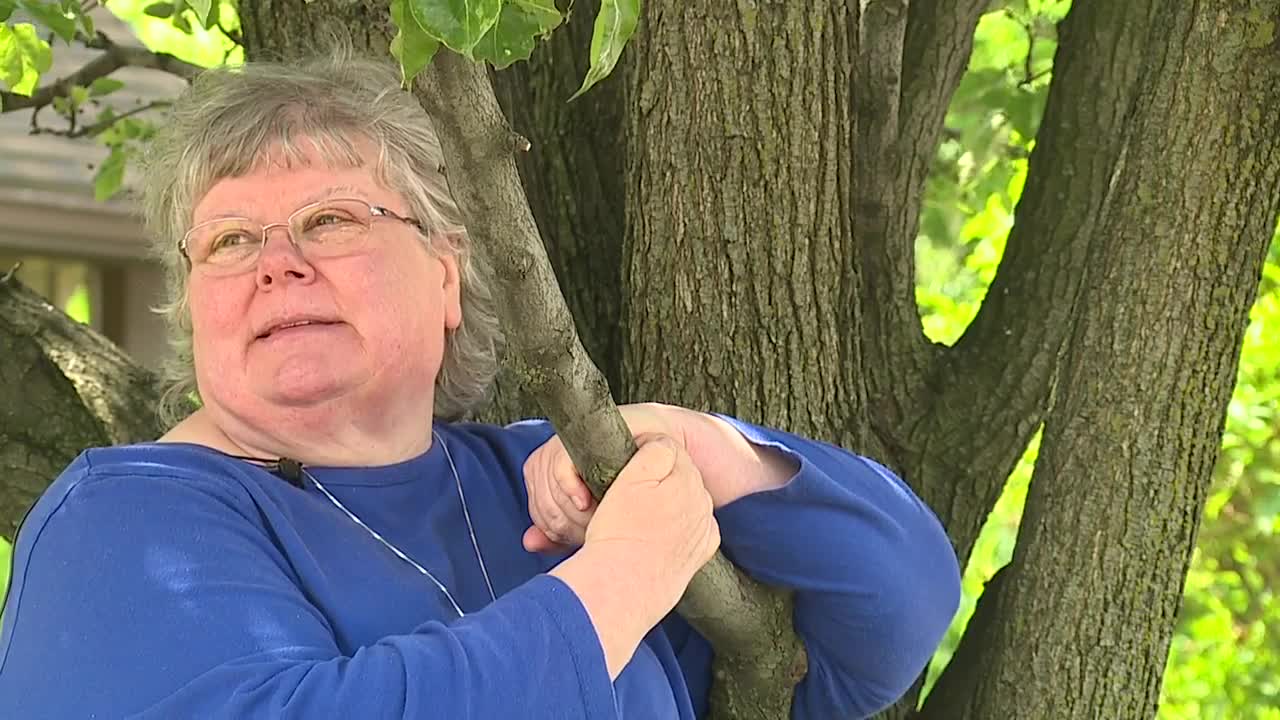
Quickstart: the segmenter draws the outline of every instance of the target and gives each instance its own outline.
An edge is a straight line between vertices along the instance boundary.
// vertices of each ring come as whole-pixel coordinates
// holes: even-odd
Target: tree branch
[[[914,378],[923,369],[919,360],[927,351],[914,293],[914,233],[904,234],[896,217],[900,202],[900,116],[904,44],[909,18],[908,0],[870,0],[861,8],[854,76],[853,236],[858,255],[861,287],[863,366],[878,368],[867,376],[868,394],[880,403],[872,421],[878,433],[894,448],[901,447],[896,430],[903,424],[911,406],[910,398],[920,384]]]
[[[1154,2],[1150,0],[1116,3],[1105,0],[1078,0],[1062,24],[1052,83],[1025,185],[1001,265],[975,320],[938,366],[930,383],[935,393],[934,406],[914,433],[914,446],[925,448],[927,474],[944,479],[930,484],[926,499],[945,517],[960,520],[948,526],[963,562],[1005,480],[1043,419],[1054,385],[1061,357],[1071,333],[1094,235],[1109,199],[1111,184],[1122,161],[1123,128],[1133,103]],[[974,434],[973,417],[984,417],[985,432]],[[957,481],[955,469],[961,468],[966,476]]]
[[[900,132],[907,163],[906,186],[907,196],[917,208],[945,123],[945,116],[952,97],[969,63],[977,23],[989,4],[988,0],[912,0],[903,48],[903,78],[901,95]]]
[[[116,116],[87,125],[66,130],[58,130],[40,127],[33,124],[31,134],[35,135],[42,134],[53,135],[70,138],[77,138],[89,136],[95,136],[107,130],[122,120],[142,113],[152,109],[171,106],[172,101],[166,100],[157,100],[138,106]]]
[[[23,285],[10,272],[0,277],[0,347],[7,348],[0,366],[0,384],[15,388],[17,401],[0,407],[0,448],[15,449],[0,456],[0,535],[13,538],[13,531],[28,507],[75,456],[87,447],[152,440],[160,433],[155,410],[160,392],[154,376],[128,359],[115,345],[90,328],[72,320]]]
[[[104,51],[73,73],[38,89],[30,97],[7,91],[0,91],[0,112],[10,112],[25,109],[38,109],[50,104],[55,98],[69,95],[72,87],[77,86],[87,87],[95,80],[109,75],[122,67],[136,67],[152,69],[170,73],[189,81],[204,68],[181,60],[167,53],[158,53],[143,48],[118,45],[100,32],[93,38],[81,37],[86,47]]]
[[[510,330],[511,366],[543,407],[571,455],[598,497],[635,451],[631,435],[609,395],[607,384],[583,349],[545,253],[517,173],[510,130],[496,100],[485,67],[443,50],[426,70],[421,97],[431,114],[443,146],[451,189],[477,247],[494,260],[496,273],[511,301],[501,303],[504,326]],[[677,609],[717,648],[717,667],[727,670],[713,692],[713,701],[732,702],[745,711],[730,718],[783,718],[790,706],[792,689],[806,671],[804,650],[791,627],[790,597],[755,584],[718,554],[697,576]],[[767,676],[774,684],[763,691],[751,681]]]
[[[905,10],[872,3],[864,11],[856,93],[865,97],[857,119],[859,144],[854,163],[859,167],[855,187],[859,203],[854,232],[861,250],[863,345],[873,353],[863,364],[876,370],[868,374],[869,396],[876,398],[875,429],[918,491],[929,500],[928,478],[919,471],[916,444],[909,439],[913,427],[930,411],[932,392],[926,381],[939,353],[927,344],[915,299],[914,247],[925,183],[943,132],[947,108],[968,64],[976,24],[987,4],[987,0],[912,0]]]
[[[530,59],[493,74],[494,88],[509,121],[530,139],[533,151],[517,155],[517,160],[526,192],[555,270],[561,278],[592,278],[593,282],[564,282],[560,283],[583,343],[595,364],[603,370],[616,399],[626,403],[622,378],[622,253],[624,229],[623,142],[622,119],[625,107],[622,82],[603,82],[572,103],[563,101],[576,91],[587,68],[593,29],[591,22],[568,22],[537,47]],[[576,12],[587,18],[597,15],[599,1],[578,2]],[[622,73],[632,54],[625,52],[615,73]]]

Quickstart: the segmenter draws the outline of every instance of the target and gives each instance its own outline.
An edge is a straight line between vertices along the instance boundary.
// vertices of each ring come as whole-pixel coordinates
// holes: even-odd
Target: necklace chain
[[[441,582],[429,571],[373,529],[344,505],[317,479],[303,466],[302,474],[314,484],[329,500],[350,519],[398,557],[431,581],[447,599],[460,618],[466,615],[445,585]],[[440,444],[452,471],[458,496],[461,504],[474,552],[491,598],[496,601],[496,595],[480,550],[458,472],[452,456],[446,443],[433,429],[432,436]]]

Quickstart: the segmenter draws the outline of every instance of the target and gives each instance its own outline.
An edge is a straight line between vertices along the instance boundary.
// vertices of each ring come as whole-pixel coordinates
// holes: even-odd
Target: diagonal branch
[[[30,97],[6,91],[0,91],[0,112],[8,112],[26,109],[38,109],[50,104],[56,98],[69,95],[73,86],[87,87],[95,80],[107,76],[123,67],[140,67],[171,73],[189,81],[204,68],[184,61],[168,53],[159,53],[143,48],[116,44],[100,31],[94,38],[82,38],[86,47],[102,50],[101,54],[71,74],[38,89]]]
[[[631,435],[612,400],[602,374],[587,357],[557,283],[519,179],[513,151],[527,151],[529,143],[513,132],[501,112],[485,67],[443,50],[427,69],[421,99],[431,115],[444,152],[450,187],[477,247],[494,260],[500,286],[515,300],[501,303],[514,369],[532,396],[536,397],[598,497],[635,451]],[[726,678],[713,689],[713,698],[742,711],[727,717],[764,719],[785,716],[791,704],[793,687],[806,673],[806,655],[791,626],[791,597],[754,583],[719,554],[697,574],[677,609],[716,649],[717,677]]]
[[[1134,101],[1153,0],[1117,3],[1106,0],[1077,0],[1061,27],[1054,76],[1023,193],[1001,265],[975,320],[938,368],[930,383],[936,393],[933,409],[916,430],[916,446],[927,448],[923,464],[949,470],[950,482],[937,484],[928,500],[946,517],[963,520],[963,526],[948,527],[964,560],[987,513],[1041,421],[1051,396],[1062,354],[1072,330],[1079,293],[1086,280],[1084,270],[1097,226],[1110,198],[1110,187],[1122,162],[1123,128]],[[982,417],[988,432],[974,434],[973,417]],[[955,482],[955,468],[961,468],[968,482]]]
[[[911,473],[918,490],[928,498],[927,478],[917,471],[910,431],[930,409],[931,397],[926,381],[938,356],[924,336],[915,299],[914,246],[925,182],[944,128],[945,113],[969,61],[976,24],[988,4],[987,0],[887,0],[868,3],[862,11],[856,81],[858,101],[855,188],[858,201],[853,228],[859,249],[864,347],[870,352],[864,366],[877,369],[867,377],[869,393],[878,403],[873,422],[878,434]]]
[[[952,97],[969,63],[977,24],[990,0],[911,0],[903,51],[903,78],[901,90],[900,131],[905,168],[901,199],[906,205],[901,218],[911,226],[903,229],[913,238],[924,188],[945,124],[945,118]]]
[[[867,377],[869,395],[881,399],[880,414],[872,420],[884,440],[905,422],[921,364],[927,348],[914,297],[913,235],[901,233],[897,219],[901,142],[899,129],[904,45],[909,16],[908,0],[870,0],[863,4],[858,22],[858,48],[854,66],[854,150],[852,224],[861,281],[862,345],[866,354],[863,365],[879,369]]]

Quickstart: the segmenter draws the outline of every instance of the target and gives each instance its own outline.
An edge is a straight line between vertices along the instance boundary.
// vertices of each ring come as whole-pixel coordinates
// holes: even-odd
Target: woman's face
[[[458,269],[453,256],[429,254],[417,229],[393,218],[374,218],[366,247],[356,255],[308,260],[290,243],[285,228],[272,229],[255,266],[243,274],[218,277],[193,267],[188,281],[195,367],[199,390],[206,407],[261,428],[308,410],[339,410],[372,413],[389,412],[409,400],[418,413],[431,408],[434,380],[440,368],[446,329],[457,328],[461,319]],[[318,200],[355,197],[405,216],[412,215],[401,196],[380,186],[370,173],[375,155],[369,151],[363,168],[333,169],[315,154],[306,165],[289,169],[269,162],[248,175],[220,180],[195,206],[193,224],[221,216],[242,216],[263,224],[285,222],[296,209]]]

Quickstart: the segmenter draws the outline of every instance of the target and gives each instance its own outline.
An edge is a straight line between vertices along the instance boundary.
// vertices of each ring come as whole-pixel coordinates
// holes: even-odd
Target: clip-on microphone
[[[302,472],[302,463],[291,458],[282,457],[276,462],[274,470],[291,484],[301,489],[305,489]]]

